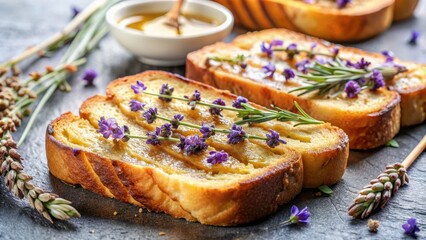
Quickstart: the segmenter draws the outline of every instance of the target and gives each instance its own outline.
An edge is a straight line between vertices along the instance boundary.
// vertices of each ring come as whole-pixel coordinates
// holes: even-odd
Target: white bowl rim
[[[173,0],[131,0],[120,2],[112,6],[107,12],[105,18],[109,25],[117,28],[122,31],[133,34],[145,37],[161,39],[168,39],[172,40],[181,39],[189,39],[206,36],[213,35],[221,32],[227,29],[230,25],[232,26],[234,20],[231,12],[225,7],[215,2],[204,0],[187,0],[186,3],[194,3],[204,5],[211,8],[214,8],[224,14],[225,18],[225,21],[219,25],[214,27],[210,31],[202,33],[185,36],[158,36],[146,34],[142,31],[137,30],[119,26],[118,22],[113,19],[113,14],[119,10],[124,8],[128,8],[137,5],[142,5],[148,3],[153,3],[170,2]]]

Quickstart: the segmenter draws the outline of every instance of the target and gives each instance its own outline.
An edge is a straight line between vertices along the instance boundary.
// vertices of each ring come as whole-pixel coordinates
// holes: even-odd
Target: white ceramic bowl
[[[165,66],[171,66],[184,65],[187,54],[204,46],[209,45],[222,40],[229,34],[233,26],[233,17],[230,11],[221,5],[214,2],[203,0],[187,0],[182,8],[183,12],[199,14],[208,18],[220,20],[221,24],[214,27],[208,32],[195,35],[184,36],[150,36],[141,31],[136,30],[119,25],[119,21],[126,17],[136,14],[166,12],[170,9],[175,2],[174,0],[133,0],[129,1],[124,1],[117,4],[110,8],[106,14],[106,20],[110,27],[112,35],[116,38],[121,45],[135,55],[141,61],[150,65]]]

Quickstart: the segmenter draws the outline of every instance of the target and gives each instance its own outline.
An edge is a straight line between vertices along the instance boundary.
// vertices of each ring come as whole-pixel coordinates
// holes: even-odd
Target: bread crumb
[[[118,214],[115,210],[113,214],[115,216]]]
[[[380,222],[377,220],[369,219],[367,225],[369,229],[369,231],[373,232],[377,232],[379,227],[380,227]]]
[[[159,232],[159,235],[162,236],[166,235],[166,233],[164,232]]]
[[[142,213],[143,209],[141,208],[139,208],[139,213]]]

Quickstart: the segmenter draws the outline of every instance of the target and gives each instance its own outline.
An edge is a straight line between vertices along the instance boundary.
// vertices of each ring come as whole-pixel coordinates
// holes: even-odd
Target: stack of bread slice
[[[178,113],[183,114],[186,121],[196,124],[213,123],[219,128],[229,128],[236,119],[235,113],[223,111],[221,117],[212,117],[206,107],[198,106],[193,110],[184,102],[175,100],[166,103],[157,97],[144,94],[135,94],[130,87],[138,81],[143,82],[149,91],[157,92],[164,83],[175,89],[173,95],[177,96],[190,95],[196,90],[200,91],[204,100],[211,101],[220,97],[230,106],[237,97],[226,91],[218,90],[212,87],[167,73],[158,71],[150,71],[144,73],[115,80],[108,87],[106,96],[98,95],[88,99],[81,105],[79,117],[68,112],[54,120],[48,127],[46,135],[46,149],[49,168],[52,174],[67,183],[78,184],[99,194],[177,217],[206,224],[224,226],[246,223],[265,216],[275,211],[279,205],[286,203],[297,195],[303,187],[317,187],[323,184],[333,184],[340,180],[345,170],[348,156],[348,137],[342,130],[329,124],[294,126],[294,122],[281,122],[273,121],[244,127],[247,133],[259,135],[263,135],[271,129],[276,131],[288,142],[273,148],[268,147],[263,140],[248,139],[236,145],[227,144],[226,134],[216,134],[207,140],[208,150],[197,155],[184,155],[175,144],[166,142],[156,146],[146,144],[144,140],[132,139],[126,142],[103,138],[97,131],[100,117],[115,118],[119,125],[127,125],[132,135],[144,135],[164,123],[160,119],[149,125],[144,121],[140,113],[130,111],[129,102],[133,99],[141,101],[148,107],[156,107],[162,116],[170,117]],[[210,164],[206,162],[206,155],[213,150],[223,150],[229,154],[228,162],[220,164]],[[199,134],[198,130],[180,126],[175,133],[184,136]],[[254,107],[261,108],[260,106],[250,103]]]
[[[374,1],[366,0],[353,0],[343,8],[339,9],[335,0],[313,0],[309,1],[299,0],[214,0],[231,10],[234,15],[236,23],[245,27],[251,30],[259,30],[273,28],[284,28],[329,40],[330,41],[345,42],[365,40],[383,32],[388,29],[393,20],[402,20],[411,17],[417,5],[418,0],[378,0]]]
[[[363,57],[374,66],[386,63],[386,58],[380,54],[363,51],[358,49],[339,46],[319,39],[283,29],[272,29],[240,35],[231,43],[218,43],[189,54],[187,58],[187,77],[206,83],[221,89],[226,89],[238,95],[242,95],[252,101],[265,106],[273,105],[290,110],[294,110],[292,103],[295,100],[311,115],[315,118],[326,121],[343,129],[349,136],[351,149],[369,149],[384,145],[398,133],[400,126],[408,126],[421,123],[426,119],[426,66],[409,62],[404,62],[394,58],[394,63],[405,66],[408,70],[395,76],[392,80],[387,81],[388,88],[382,88],[377,91],[362,91],[357,98],[347,98],[343,96],[332,97],[313,94],[298,96],[298,92],[288,93],[294,89],[304,85],[304,79],[296,78],[286,81],[279,79],[269,79],[264,77],[262,66],[272,60],[260,53],[262,42],[269,42],[273,40],[283,40],[286,44],[295,43],[302,48],[308,49],[316,42],[316,51],[328,53],[334,48],[339,47],[339,56],[350,61],[358,61]],[[211,57],[223,56],[232,58],[239,55],[247,56],[248,67],[243,71],[237,67],[224,64],[213,66],[209,65],[207,59]],[[290,60],[284,52],[276,52],[273,61],[278,66],[293,66],[304,57],[297,56]]]

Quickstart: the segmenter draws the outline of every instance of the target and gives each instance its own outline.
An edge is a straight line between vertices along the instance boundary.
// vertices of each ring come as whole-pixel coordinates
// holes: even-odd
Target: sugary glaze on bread
[[[143,135],[154,126],[148,126],[128,110],[127,97],[141,97],[124,93],[137,80],[143,80],[149,88],[157,88],[163,82],[175,86],[175,94],[189,94],[196,88],[202,92],[203,98],[210,99],[220,95],[228,104],[236,97],[226,92],[215,90],[210,87],[179,78],[163,72],[146,72],[141,74],[120,79],[111,83],[108,89],[108,96],[94,96],[83,103],[80,110],[80,117],[67,113],[62,115],[49,125],[46,136],[46,149],[49,167],[52,174],[64,181],[73,184],[80,184],[85,188],[108,197],[113,197],[122,201],[146,207],[154,211],[165,212],[175,217],[208,224],[224,226],[246,223],[265,216],[275,211],[278,206],[290,200],[300,191],[303,184],[303,172],[302,155],[307,164],[321,164],[324,171],[311,178],[321,177],[324,179],[314,179],[319,183],[326,181],[338,181],[346,168],[347,152],[347,137],[341,130],[326,124],[319,126],[312,126],[292,128],[290,124],[272,124],[268,126],[256,126],[249,130],[262,135],[267,132],[266,128],[276,128],[281,132],[298,129],[284,137],[289,144],[272,149],[265,147],[263,142],[249,141],[233,146],[222,144],[220,135],[209,141],[210,148],[222,149],[230,153],[230,160],[222,166],[211,166],[205,162],[205,153],[192,157],[184,156],[179,150],[167,143],[155,147],[133,139],[125,143],[104,139],[96,132],[99,116],[115,117],[120,125],[127,124],[134,135]],[[159,112],[165,114],[177,110],[193,121],[210,120],[202,109],[191,111],[174,101],[172,106],[160,106],[158,98],[142,96],[142,100],[161,107]],[[180,133],[184,135],[190,134],[191,130],[179,127]],[[328,146],[324,143],[315,148],[315,145],[329,140]],[[223,121],[226,127],[228,116]],[[313,149],[301,151],[304,147]]]

